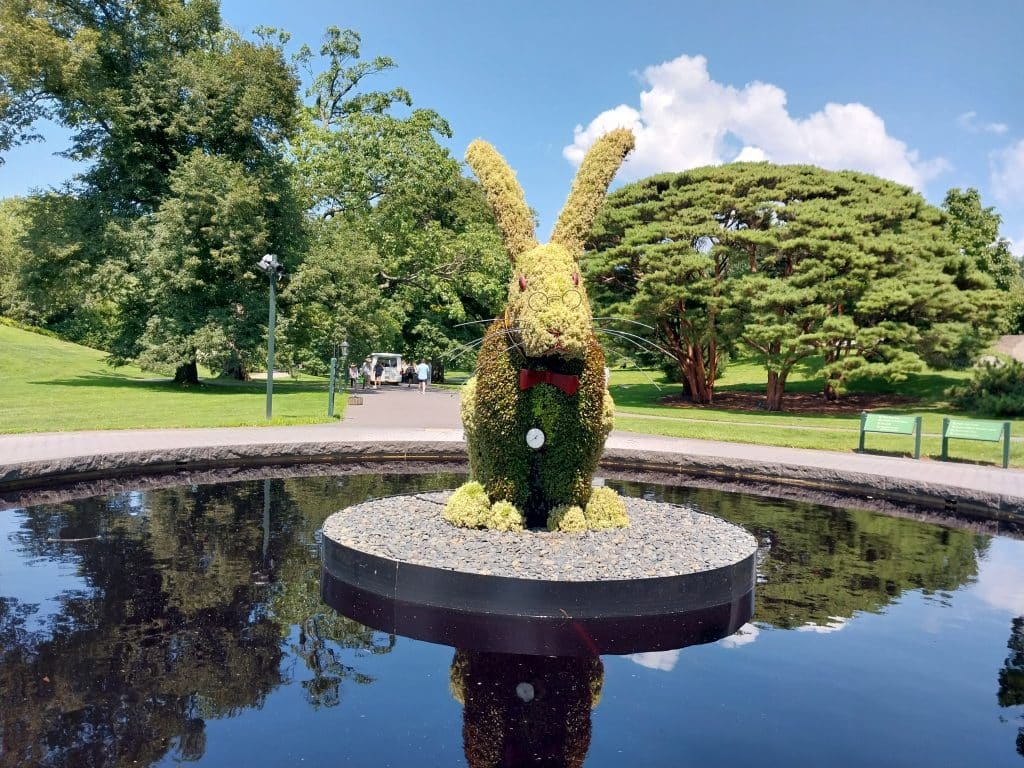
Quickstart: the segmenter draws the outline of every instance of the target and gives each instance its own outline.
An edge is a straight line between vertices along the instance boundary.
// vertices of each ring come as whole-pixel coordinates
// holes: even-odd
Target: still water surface
[[[479,685],[484,663],[468,669],[451,648],[375,633],[320,603],[319,529],[327,516],[345,505],[398,492],[455,487],[459,475],[400,476],[360,475],[289,478],[122,493],[70,502],[0,512],[0,766],[319,766],[456,766],[516,753],[493,727],[513,705],[471,703],[463,687]],[[603,666],[575,672],[588,706],[549,715],[564,720],[561,764],[596,766],[863,766],[1024,766],[1024,548],[1023,542],[868,513],[713,492],[609,482],[627,493],[689,504],[747,527],[762,542],[754,621],[717,643],[668,652],[602,657]]]

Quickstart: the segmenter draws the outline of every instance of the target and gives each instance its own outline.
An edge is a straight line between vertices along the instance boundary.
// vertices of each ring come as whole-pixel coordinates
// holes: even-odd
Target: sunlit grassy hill
[[[103,352],[6,325],[0,324],[0,433],[102,429],[263,425],[265,421],[265,384],[261,382],[239,382],[205,379],[197,386],[183,387],[133,366],[109,367]],[[326,420],[326,386],[324,380],[305,376],[301,381],[290,380],[274,382],[274,424],[312,423]],[[339,396],[335,413],[343,411],[344,398]]]

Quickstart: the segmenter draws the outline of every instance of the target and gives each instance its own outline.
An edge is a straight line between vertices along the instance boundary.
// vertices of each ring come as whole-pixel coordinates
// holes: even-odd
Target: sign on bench
[[[1003,467],[1008,468],[1010,445],[1010,421],[1005,422],[981,420],[958,420],[944,417],[942,431],[942,444],[941,459],[948,459],[948,442],[949,438],[997,442],[1003,441]]]
[[[915,436],[914,459],[920,459],[921,435],[921,426],[922,418],[918,416],[903,416],[862,412],[860,429],[859,452],[865,452],[865,432],[913,435]]]

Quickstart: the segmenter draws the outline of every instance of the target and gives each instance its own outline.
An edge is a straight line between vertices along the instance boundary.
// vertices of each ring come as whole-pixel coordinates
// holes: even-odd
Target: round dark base
[[[756,542],[744,529],[680,506],[627,498],[631,529],[573,534],[527,532],[522,534],[458,529],[439,518],[445,494],[424,494],[367,502],[335,514],[324,524],[322,596],[326,603],[343,614],[379,630],[471,650],[544,655],[621,654],[672,649],[716,640],[734,632],[753,615]],[[652,574],[620,578],[617,574]]]

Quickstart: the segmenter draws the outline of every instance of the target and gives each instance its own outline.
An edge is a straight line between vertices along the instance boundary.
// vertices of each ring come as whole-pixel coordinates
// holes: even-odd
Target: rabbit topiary
[[[590,226],[614,174],[635,142],[631,132],[620,128],[599,138],[585,157],[548,245],[538,245],[534,235],[534,222],[514,173],[491,145],[477,139],[468,148],[466,158],[482,186],[499,224],[513,267],[505,315],[490,324],[479,352],[476,374],[463,392],[462,415],[469,451],[471,480],[481,484],[492,506],[508,501],[527,527],[543,526],[579,530],[581,513],[588,529],[629,525],[621,498],[598,494],[600,509],[590,509],[592,477],[612,425],[612,402],[606,387],[604,356],[594,334],[591,312],[577,262]],[[443,514],[451,523],[468,527],[498,527],[475,492],[454,494]],[[507,503],[499,507],[502,529],[511,530]]]

